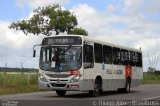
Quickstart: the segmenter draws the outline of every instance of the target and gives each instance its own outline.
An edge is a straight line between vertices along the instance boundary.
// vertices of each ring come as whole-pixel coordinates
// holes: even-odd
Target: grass
[[[146,84],[160,84],[160,74],[157,74],[157,75],[154,73],[150,73],[146,72],[145,74],[144,72],[144,78],[143,83]]]
[[[26,73],[12,72],[14,73],[10,72],[6,72],[8,73],[2,72],[0,74],[0,95],[9,94],[21,93],[28,92],[33,92],[40,91],[38,87],[38,73]]]

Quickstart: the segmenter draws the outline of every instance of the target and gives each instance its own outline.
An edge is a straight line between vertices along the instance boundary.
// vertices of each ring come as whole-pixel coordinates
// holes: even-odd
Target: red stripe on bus
[[[132,78],[132,66],[127,65],[125,68],[125,78],[129,78],[127,77]]]

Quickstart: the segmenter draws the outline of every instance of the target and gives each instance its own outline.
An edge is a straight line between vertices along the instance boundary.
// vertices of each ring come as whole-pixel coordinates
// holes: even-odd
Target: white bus
[[[141,84],[143,80],[142,56],[142,51],[137,49],[130,48],[117,45],[106,42],[95,40],[84,36],[76,35],[68,35],[64,36],[57,36],[47,37],[43,39],[41,46],[39,62],[39,89],[50,89],[55,90],[58,96],[64,96],[66,93],[66,91],[87,91],[93,96],[99,96],[102,91],[115,90],[126,92],[129,92],[131,87],[135,87]],[[36,52],[34,49],[34,57]]]

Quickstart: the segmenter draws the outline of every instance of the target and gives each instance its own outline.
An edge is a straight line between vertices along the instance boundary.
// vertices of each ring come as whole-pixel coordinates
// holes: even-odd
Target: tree
[[[148,57],[147,55],[150,67],[149,65],[148,69],[148,72],[155,72],[157,70],[157,66],[159,59],[160,55],[159,57],[159,53],[151,54],[148,53]]]
[[[75,15],[73,15],[70,11],[66,10],[64,10],[57,4],[53,4],[55,5],[43,7],[41,8],[40,6],[37,10],[36,8],[33,12],[35,14],[28,20],[22,20],[15,22],[14,22],[8,27],[11,29],[21,30],[27,35],[29,33],[33,33],[34,35],[43,34],[47,36],[50,36],[54,31],[57,36],[60,32],[64,33],[65,32],[73,34],[87,34],[88,36],[88,33],[82,33],[83,32],[88,32],[81,28],[80,29],[75,27],[79,24],[78,23]],[[80,30],[78,31],[73,31],[75,30]],[[79,33],[80,31],[81,33]]]
[[[83,35],[87,36],[88,34],[89,33],[85,30],[81,28],[73,28],[75,29],[71,29],[68,33],[69,34],[74,34]]]

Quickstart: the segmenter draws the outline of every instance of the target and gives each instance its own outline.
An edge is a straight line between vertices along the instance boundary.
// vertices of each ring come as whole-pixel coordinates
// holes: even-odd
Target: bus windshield
[[[77,70],[81,68],[82,62],[82,50],[81,48],[83,47],[77,46],[46,46],[41,48],[40,59],[40,67],[42,70],[51,71],[59,71],[61,72],[66,71]]]

